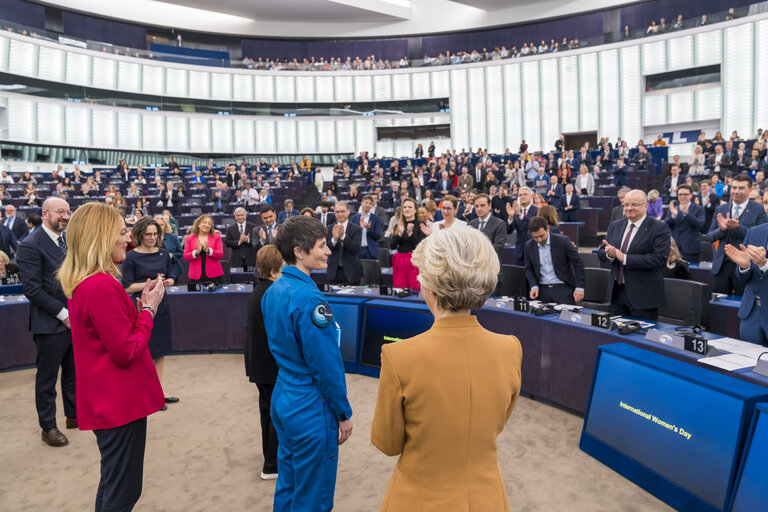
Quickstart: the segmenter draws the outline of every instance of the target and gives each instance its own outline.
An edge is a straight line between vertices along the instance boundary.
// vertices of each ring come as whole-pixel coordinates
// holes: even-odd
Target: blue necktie
[[[57,243],[59,248],[62,252],[62,253],[66,255],[67,251],[67,247],[65,242],[63,238],[64,237],[60,235],[58,238]]]

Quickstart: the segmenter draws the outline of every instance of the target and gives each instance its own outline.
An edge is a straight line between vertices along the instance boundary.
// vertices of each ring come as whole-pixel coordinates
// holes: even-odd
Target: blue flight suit
[[[278,438],[278,475],[273,508],[274,512],[331,511],[333,506],[338,458],[338,422],[352,418],[352,410],[346,396],[345,372],[340,352],[340,332],[326,299],[309,276],[292,265],[282,268],[282,277],[273,283],[264,295],[262,307],[270,350],[280,368],[272,397],[271,414]]]

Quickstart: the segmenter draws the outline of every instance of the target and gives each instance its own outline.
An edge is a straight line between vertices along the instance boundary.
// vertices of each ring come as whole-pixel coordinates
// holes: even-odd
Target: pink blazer
[[[207,278],[213,278],[223,276],[224,272],[220,262],[223,256],[223,245],[220,234],[214,232],[213,234],[209,235],[209,246],[212,250],[212,255],[206,256],[206,266],[205,270]],[[183,255],[183,259],[190,262],[188,275],[190,279],[196,280],[201,278],[202,273],[202,268],[201,259],[199,254],[193,257],[193,251],[197,249],[198,237],[194,233],[187,236]]]
[[[80,430],[89,430],[115,428],[145,417],[160,410],[164,405],[164,395],[148,347],[153,322],[151,314],[147,311],[138,312],[136,307],[117,279],[105,273],[98,273],[86,279],[78,285],[68,303],[73,342],[73,349],[77,376],[76,401],[78,423]]]

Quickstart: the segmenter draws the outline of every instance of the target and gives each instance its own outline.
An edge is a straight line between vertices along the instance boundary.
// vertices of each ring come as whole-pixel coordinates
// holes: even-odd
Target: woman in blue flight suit
[[[352,433],[351,408],[346,396],[345,374],[339,347],[340,333],[329,304],[310,277],[311,271],[325,269],[330,251],[326,246],[327,229],[318,219],[295,215],[280,226],[274,242],[286,264],[279,279],[268,289],[261,303],[270,350],[280,370],[273,393],[271,415],[278,439],[278,475],[273,508],[274,512],[329,511],[333,506],[339,447]]]

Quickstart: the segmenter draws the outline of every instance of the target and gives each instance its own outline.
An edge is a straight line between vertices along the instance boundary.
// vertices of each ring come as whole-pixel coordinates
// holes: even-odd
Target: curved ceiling
[[[96,0],[47,0],[38,2],[73,11],[143,24],[202,32],[274,38],[322,38],[387,37],[439,33],[499,26],[613,8],[637,2],[618,2],[614,0],[547,0],[543,1],[527,0],[279,0],[225,0],[215,4],[209,0],[132,0],[128,2]]]

